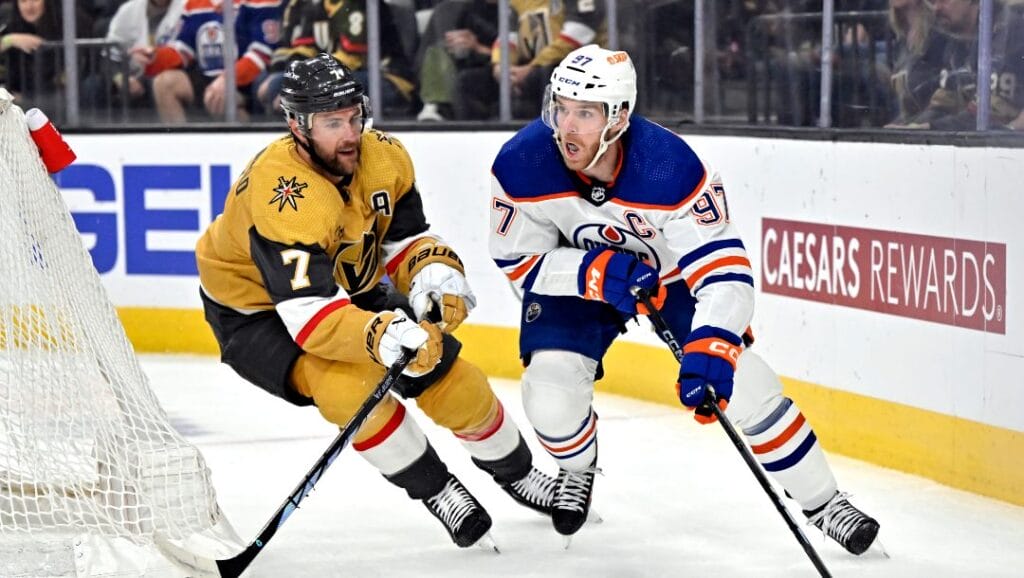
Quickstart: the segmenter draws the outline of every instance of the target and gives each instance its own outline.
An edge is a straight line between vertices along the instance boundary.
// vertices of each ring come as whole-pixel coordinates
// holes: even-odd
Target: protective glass
[[[608,121],[605,111],[605,105],[602,103],[573,100],[553,93],[549,85],[545,91],[542,118],[546,125],[564,135],[583,135],[600,133],[607,125]]]

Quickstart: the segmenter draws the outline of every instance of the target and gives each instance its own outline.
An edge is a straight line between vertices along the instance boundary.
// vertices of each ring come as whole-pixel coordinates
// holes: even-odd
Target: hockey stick
[[[222,578],[235,578],[241,575],[272,538],[305,497],[309,494],[327,469],[349,443],[355,433],[365,421],[381,399],[388,393],[407,365],[412,361],[415,352],[404,348],[402,354],[389,368],[381,381],[305,476],[265,525],[255,540],[239,554],[231,558],[215,561]]]
[[[746,445],[737,433],[734,427],[717,404],[717,398],[710,384],[705,402],[716,417],[729,438],[782,517],[822,578],[832,578],[828,569],[786,507]],[[652,301],[649,293],[635,286],[629,290],[637,300],[644,304],[648,311],[647,315],[659,336],[668,345],[678,362],[682,361],[683,351],[668,325]]]

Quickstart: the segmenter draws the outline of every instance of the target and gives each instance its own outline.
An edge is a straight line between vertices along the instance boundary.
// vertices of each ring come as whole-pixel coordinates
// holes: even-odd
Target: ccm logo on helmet
[[[556,80],[561,83],[568,84],[574,86],[580,86],[581,82],[568,77],[560,76],[556,76]]]
[[[609,55],[606,59],[609,64],[615,64],[624,62],[628,60],[628,56],[626,52],[619,52]]]

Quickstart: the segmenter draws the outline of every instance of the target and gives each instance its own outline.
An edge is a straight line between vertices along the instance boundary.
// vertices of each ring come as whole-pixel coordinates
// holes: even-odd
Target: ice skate
[[[477,500],[469,492],[456,477],[451,476],[442,490],[433,496],[422,501],[431,514],[443,523],[454,543],[462,549],[481,542],[482,546],[499,551],[488,533],[492,524],[490,516]]]
[[[587,519],[590,507],[595,476],[599,471],[596,467],[596,460],[591,467],[579,472],[572,472],[561,468],[556,481],[557,485],[553,505],[552,518],[553,524],[557,532],[565,537],[564,545],[567,549],[571,543],[571,538],[582,526]]]
[[[820,529],[823,533],[837,542],[853,555],[860,555],[867,551],[875,541],[880,527],[878,522],[855,507],[847,500],[848,494],[837,492],[827,503],[813,511],[803,511],[808,518],[808,523]]]
[[[556,479],[532,467],[527,476],[508,484],[502,484],[502,489],[519,503],[546,516],[552,515],[552,508],[555,498],[555,492],[557,485]]]

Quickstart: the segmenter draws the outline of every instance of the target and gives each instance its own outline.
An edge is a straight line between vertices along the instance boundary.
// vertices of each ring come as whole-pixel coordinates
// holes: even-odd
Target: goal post
[[[28,131],[24,113],[0,87],[0,262],[4,263],[0,272],[0,576],[217,576],[213,560],[232,556],[244,546],[219,508],[208,469],[201,453],[174,430],[149,386],[58,189],[46,171]]]

